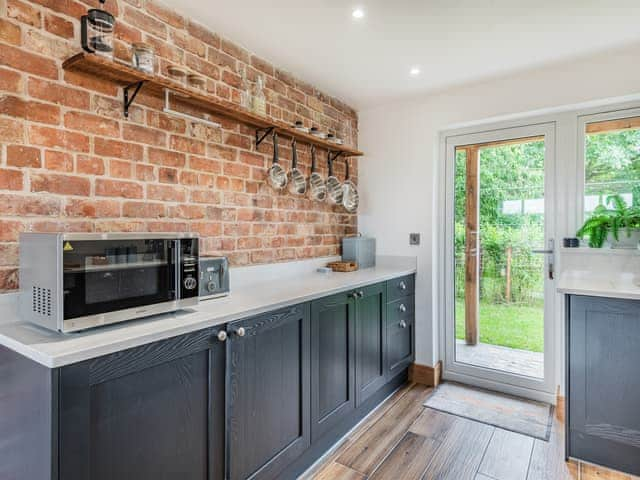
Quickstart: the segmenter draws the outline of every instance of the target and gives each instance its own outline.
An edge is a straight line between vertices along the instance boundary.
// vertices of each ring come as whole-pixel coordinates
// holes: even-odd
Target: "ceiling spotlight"
[[[357,19],[361,19],[364,17],[365,13],[363,9],[361,8],[355,8],[352,13],[353,18]]]
[[[420,68],[416,66],[415,66],[411,68],[409,73],[410,73],[411,76],[418,76],[421,72]]]

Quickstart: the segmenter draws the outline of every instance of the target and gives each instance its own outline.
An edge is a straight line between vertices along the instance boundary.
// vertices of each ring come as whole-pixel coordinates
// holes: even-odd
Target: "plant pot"
[[[618,240],[615,240],[612,233],[608,233],[607,241],[612,249],[638,249],[640,240],[640,229],[633,229],[628,233],[624,228],[619,231]]]

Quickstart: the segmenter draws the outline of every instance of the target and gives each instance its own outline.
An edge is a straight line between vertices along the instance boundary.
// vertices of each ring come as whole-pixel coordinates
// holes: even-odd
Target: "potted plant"
[[[592,215],[577,232],[576,236],[580,238],[588,237],[588,245],[593,248],[601,248],[606,240],[612,248],[625,249],[637,249],[640,241],[640,208],[636,205],[629,207],[621,196],[617,194],[607,197],[606,206],[601,204],[596,207]]]

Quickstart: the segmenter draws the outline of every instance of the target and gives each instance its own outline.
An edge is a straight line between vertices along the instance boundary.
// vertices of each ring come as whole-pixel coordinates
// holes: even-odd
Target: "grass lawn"
[[[528,306],[484,303],[480,302],[480,342],[495,345],[537,352],[543,352],[544,343],[543,306]],[[464,339],[465,326],[464,313],[465,308],[464,301],[456,301],[456,338]]]

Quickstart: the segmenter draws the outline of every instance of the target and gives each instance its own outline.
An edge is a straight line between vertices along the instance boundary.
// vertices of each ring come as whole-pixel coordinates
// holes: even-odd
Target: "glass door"
[[[449,235],[447,239],[448,265],[445,356],[444,377],[533,398],[547,400],[554,388],[551,384],[554,348],[552,335],[554,256],[553,221],[553,188],[554,124],[545,124],[457,136],[447,138],[447,164],[449,187],[447,215]]]

